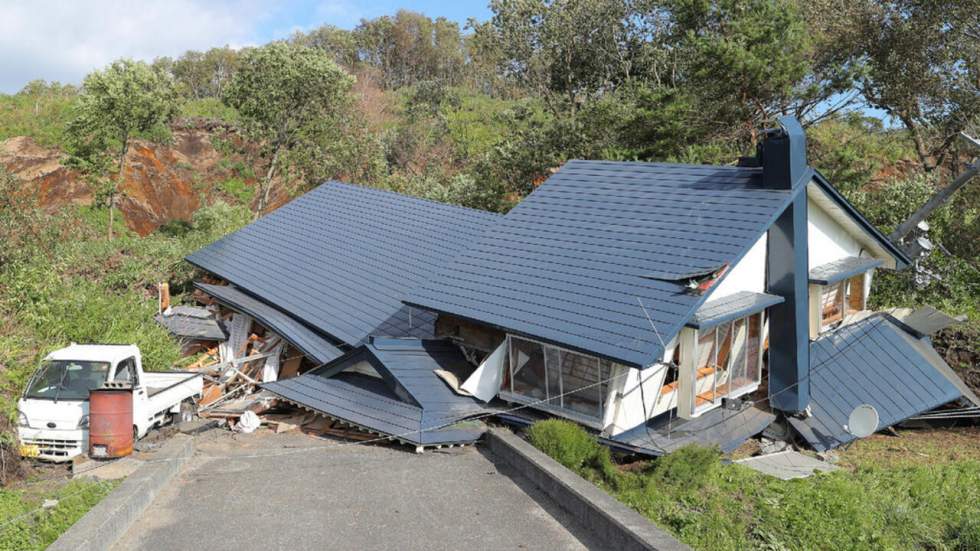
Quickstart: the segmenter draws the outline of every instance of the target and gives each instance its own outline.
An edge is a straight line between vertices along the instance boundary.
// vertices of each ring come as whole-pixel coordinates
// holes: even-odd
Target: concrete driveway
[[[198,436],[197,453],[171,485],[163,490],[113,550],[143,549],[162,550],[323,549],[394,550],[415,549],[599,549],[603,546],[522,477],[497,463],[481,449],[471,447],[414,454],[406,448],[369,445],[337,445],[340,441],[319,440],[295,432],[278,435],[265,431],[246,436],[213,431]]]

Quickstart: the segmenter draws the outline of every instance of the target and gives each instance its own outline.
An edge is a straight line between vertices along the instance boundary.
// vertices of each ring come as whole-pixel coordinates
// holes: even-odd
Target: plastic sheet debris
[[[257,414],[251,411],[247,410],[239,417],[239,419],[235,427],[235,431],[247,434],[254,432],[261,425],[261,421]]]

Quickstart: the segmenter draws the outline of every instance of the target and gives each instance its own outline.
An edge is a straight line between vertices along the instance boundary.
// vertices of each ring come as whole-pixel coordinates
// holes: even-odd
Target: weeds
[[[125,231],[112,241],[104,240],[102,229],[101,211],[82,209],[46,219],[47,225],[63,227],[70,233],[71,239],[52,239],[35,254],[22,255],[0,267],[0,320],[0,350],[0,408],[9,415],[13,414],[12,402],[43,355],[70,342],[135,343],[141,348],[145,369],[167,369],[179,356],[179,346],[153,319],[157,307],[155,283],[168,280],[173,290],[187,289],[194,270],[182,261],[182,257],[248,222],[249,214],[246,208],[217,203],[197,212],[191,224],[178,230],[170,227],[144,238]]]
[[[980,462],[973,458],[923,462],[919,464],[897,463],[886,468],[874,465],[874,455],[860,456],[855,468],[789,481],[771,478],[737,464],[723,464],[718,450],[692,446],[683,448],[640,469],[625,470],[596,457],[610,454],[580,427],[569,422],[549,420],[535,424],[529,431],[530,442],[584,477],[597,483],[612,495],[696,549],[713,550],[768,549],[809,550],[851,549],[856,550],[899,549],[972,550],[980,547]]]
[[[10,490],[0,489],[0,551],[23,551],[45,549],[116,486],[118,482],[74,480],[56,490],[37,494],[24,490]],[[45,500],[56,500],[57,504],[49,508],[40,507]]]

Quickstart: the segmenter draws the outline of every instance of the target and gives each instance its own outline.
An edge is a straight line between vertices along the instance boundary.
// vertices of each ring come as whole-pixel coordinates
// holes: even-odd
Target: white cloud
[[[140,2],[117,0],[34,0],[30,1],[0,0],[0,92],[13,93],[35,78],[77,84],[91,70],[105,66],[114,59],[125,57],[150,61],[159,56],[177,56],[189,49],[203,49],[223,45],[240,46],[252,44],[258,25],[270,15],[268,5],[258,0],[171,0]]]

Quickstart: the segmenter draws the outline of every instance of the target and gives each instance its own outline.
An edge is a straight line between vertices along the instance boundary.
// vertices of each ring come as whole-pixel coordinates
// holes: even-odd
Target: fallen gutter
[[[494,428],[487,432],[486,441],[490,451],[495,457],[520,472],[581,524],[602,540],[608,549],[631,550],[690,551],[689,547],[657,527],[640,514],[624,505],[594,485],[563,466],[507,429]]]

